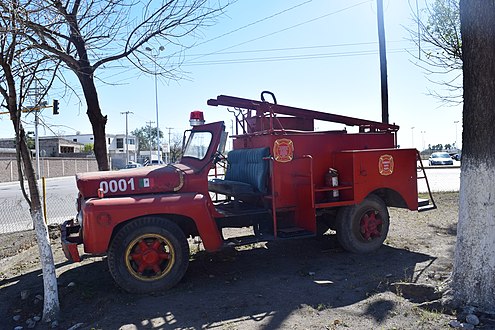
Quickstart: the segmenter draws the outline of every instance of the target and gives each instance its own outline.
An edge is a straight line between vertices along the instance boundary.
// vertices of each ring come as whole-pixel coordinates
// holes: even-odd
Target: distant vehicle
[[[134,168],[142,167],[143,166],[139,163],[131,161],[130,160],[126,166],[127,169]]]
[[[429,159],[429,164],[430,166],[435,165],[453,165],[453,161],[449,154],[445,152],[436,152],[432,153]]]
[[[161,160],[154,159],[150,161],[149,162],[146,166],[151,166],[162,165],[166,164]]]
[[[461,155],[459,154],[455,154],[451,156],[451,158],[457,161],[460,161],[461,159]]]

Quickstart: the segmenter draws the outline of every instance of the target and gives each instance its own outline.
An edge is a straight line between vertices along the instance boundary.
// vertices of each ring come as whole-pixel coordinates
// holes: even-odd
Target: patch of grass
[[[430,311],[422,309],[417,307],[413,307],[412,310],[415,314],[419,316],[419,320],[417,322],[422,325],[431,323],[432,322],[438,322],[441,318],[442,317],[440,312],[434,311]]]
[[[318,311],[321,311],[332,308],[330,305],[324,303],[320,303],[315,306],[311,306]]]

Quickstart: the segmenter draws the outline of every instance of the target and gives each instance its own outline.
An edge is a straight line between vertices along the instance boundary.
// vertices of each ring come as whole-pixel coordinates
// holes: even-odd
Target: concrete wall
[[[79,158],[80,159],[68,158],[55,158],[48,157],[40,159],[40,168],[41,176],[48,178],[54,177],[71,176],[75,175],[77,173],[98,171],[96,159],[92,158],[85,159]],[[18,180],[17,162],[15,158],[0,158],[0,182],[9,182]],[[36,172],[36,163],[33,159],[33,165]]]

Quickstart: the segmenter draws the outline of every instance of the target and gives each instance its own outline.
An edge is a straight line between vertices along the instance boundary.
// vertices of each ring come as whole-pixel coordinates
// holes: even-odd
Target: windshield
[[[190,135],[184,150],[183,157],[189,157],[196,158],[200,160],[204,159],[208,150],[210,143],[212,139],[212,132],[194,132]]]
[[[449,154],[445,153],[434,153],[433,155],[432,153],[432,158],[450,158]]]

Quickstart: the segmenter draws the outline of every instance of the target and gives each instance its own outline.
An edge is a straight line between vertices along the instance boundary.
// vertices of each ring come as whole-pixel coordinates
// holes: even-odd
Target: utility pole
[[[35,87],[29,90],[27,95],[30,96],[34,96],[35,105],[31,107],[30,107],[33,112],[34,110],[35,116],[35,146],[36,168],[36,174],[38,181],[41,177],[40,169],[39,148],[39,136],[38,129],[39,121],[39,117],[38,113],[40,109],[39,104],[39,89],[37,86],[37,82],[35,82]],[[33,90],[33,92],[30,91]]]
[[[172,127],[166,127],[167,130],[168,128],[168,157],[167,164],[171,162],[171,130],[174,128]]]
[[[156,122],[152,121],[149,121],[145,123],[147,123],[148,124],[149,128],[149,147],[150,155],[150,159],[149,159],[151,163],[152,158],[151,160],[152,143],[152,127],[151,125]]]
[[[129,111],[125,111],[127,112],[122,112],[119,114],[125,114],[126,116],[126,128],[125,143],[126,161],[126,165],[129,164],[129,158],[128,141],[128,116],[129,114],[133,114],[133,112]]]
[[[383,0],[377,0],[377,14],[378,28],[379,46],[380,60],[381,82],[381,89],[382,111],[382,122],[389,124],[388,98],[388,93],[387,70],[386,56],[385,33],[384,28],[383,5]]]
[[[155,93],[155,97],[156,119],[156,127],[157,135],[156,140],[157,146],[158,162],[160,163],[161,158],[160,157],[160,143],[159,141],[160,137],[159,122],[158,117],[159,119],[158,98],[157,77],[158,73],[157,68],[157,58],[162,50],[166,49],[162,46],[159,47],[159,48],[155,50],[155,49],[149,47],[145,47],[145,50],[150,52],[150,53],[154,60],[154,75]]]

